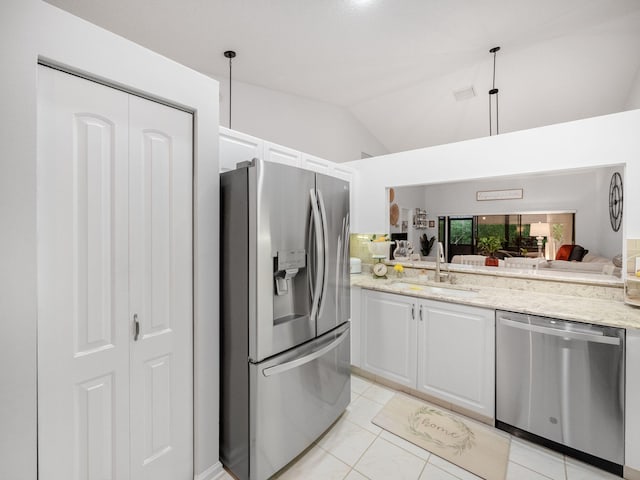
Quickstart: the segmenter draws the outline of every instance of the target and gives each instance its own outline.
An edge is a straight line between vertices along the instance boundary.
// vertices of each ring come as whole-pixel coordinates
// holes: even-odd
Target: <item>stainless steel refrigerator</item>
[[[341,180],[294,167],[254,159],[221,176],[221,399],[220,448],[222,463],[241,480],[261,480],[269,478],[315,441],[344,411],[350,400],[350,323],[349,238],[349,184]]]

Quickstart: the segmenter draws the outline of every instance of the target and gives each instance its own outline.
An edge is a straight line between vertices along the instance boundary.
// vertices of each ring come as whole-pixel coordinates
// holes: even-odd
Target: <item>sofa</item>
[[[575,249],[571,248],[563,249],[563,253],[554,260],[546,260],[541,257],[513,257],[499,260],[499,267],[526,269],[546,269],[582,273],[590,273],[621,276],[621,268],[615,265],[612,259],[598,255],[590,253],[582,247],[578,245],[579,249],[574,254],[573,260],[568,260]],[[481,255],[455,255],[450,263],[455,264],[481,266],[485,265],[485,256]],[[563,259],[567,250],[569,253],[567,259]]]
[[[555,260],[552,260],[540,265],[541,268],[546,268],[584,273],[598,273],[621,276],[621,267],[615,265],[613,259],[595,254],[579,245],[562,245],[558,250]]]

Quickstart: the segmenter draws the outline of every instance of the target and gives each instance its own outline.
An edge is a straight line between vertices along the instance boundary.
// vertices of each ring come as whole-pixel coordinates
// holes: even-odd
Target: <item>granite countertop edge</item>
[[[460,273],[469,273],[479,275],[486,275],[515,278],[530,280],[553,281],[582,284],[605,286],[623,288],[625,283],[621,278],[613,275],[607,275],[600,273],[560,270],[556,270],[548,268],[542,268],[526,270],[514,268],[494,267],[477,266],[449,263],[446,268],[450,271]],[[389,265],[401,264],[404,267],[416,269],[426,269],[431,270],[435,269],[435,262],[423,261],[406,261],[388,260],[384,262]]]
[[[595,324],[623,328],[640,329],[640,308],[631,306],[621,301],[585,298],[566,295],[529,292],[523,290],[478,286],[451,285],[420,281],[407,278],[374,279],[368,274],[351,275],[351,285],[367,289],[396,294],[497,310],[503,310]],[[402,282],[438,286],[454,289],[472,290],[478,292],[477,296],[468,298],[436,293],[409,290],[397,286],[397,282]]]

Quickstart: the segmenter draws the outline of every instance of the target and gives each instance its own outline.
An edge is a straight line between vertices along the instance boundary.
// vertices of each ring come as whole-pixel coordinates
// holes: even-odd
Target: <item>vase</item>
[[[408,259],[413,252],[413,248],[410,242],[404,240],[400,240],[396,242],[397,246],[393,252],[393,257],[396,259]]]
[[[485,260],[485,266],[495,266],[495,267],[499,266],[499,259],[494,257],[486,257]]]
[[[392,242],[388,241],[381,242],[368,242],[368,249],[372,255],[388,257],[389,255],[389,248]]]

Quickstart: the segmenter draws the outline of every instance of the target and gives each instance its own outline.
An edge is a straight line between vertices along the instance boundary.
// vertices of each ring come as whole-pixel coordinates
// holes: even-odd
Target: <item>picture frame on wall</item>
[[[497,190],[477,191],[476,196],[476,201],[499,200],[523,199],[523,188],[517,188],[517,189]]]

